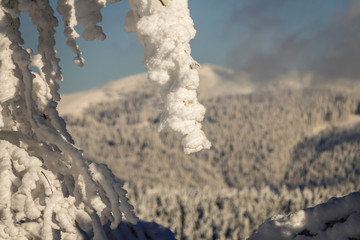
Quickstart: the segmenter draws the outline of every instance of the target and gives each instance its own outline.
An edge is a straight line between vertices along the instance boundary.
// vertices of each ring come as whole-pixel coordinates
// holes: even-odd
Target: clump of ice
[[[196,32],[193,26],[193,22],[190,16],[187,0],[133,0],[129,2],[131,10],[126,17],[125,30],[129,32],[136,32],[138,40],[145,49],[145,55],[143,63],[148,70],[148,78],[152,81],[156,82],[162,86],[162,98],[164,102],[163,111],[161,116],[159,130],[170,128],[180,133],[184,136],[182,143],[185,153],[190,153],[199,151],[203,149],[208,149],[212,146],[201,129],[201,123],[205,113],[205,108],[198,102],[196,90],[199,84],[199,75],[196,69],[199,65],[191,56],[190,40],[194,38]]]
[[[79,37],[79,34],[76,32],[75,27],[77,24],[76,13],[74,5],[75,4],[75,0],[59,0],[57,9],[59,13],[63,16],[64,28],[64,34],[67,38],[67,44],[77,56],[74,58],[74,62],[79,66],[82,67],[84,64],[84,59],[77,43],[75,39]]]

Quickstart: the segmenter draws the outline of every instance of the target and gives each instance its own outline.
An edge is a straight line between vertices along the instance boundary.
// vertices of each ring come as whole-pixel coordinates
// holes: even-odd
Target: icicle
[[[7,31],[9,31],[9,23],[5,15],[5,12],[0,8],[0,53],[1,51],[0,58],[0,98],[0,103],[7,101],[15,97],[17,92],[17,87],[19,80],[12,74],[15,69],[15,65],[13,64],[12,57],[11,42],[7,36]]]
[[[211,144],[207,139],[201,128],[201,122],[205,113],[205,108],[197,101],[196,90],[199,84],[199,77],[196,67],[199,66],[190,56],[191,50],[189,42],[194,37],[196,32],[193,26],[193,22],[189,14],[187,0],[174,0],[170,1],[148,0],[128,0],[131,10],[126,17],[125,30],[131,32],[136,32],[139,42],[141,42],[145,50],[145,55],[143,63],[148,70],[148,78],[152,81],[159,83],[162,87],[162,97],[164,102],[163,113],[161,117],[159,130],[170,128],[184,135],[182,143],[184,150],[187,154],[210,148]]]
[[[78,13],[78,21],[81,25],[85,27],[85,29],[82,34],[83,38],[86,40],[93,40],[95,39],[104,40],[106,37],[102,29],[102,27],[95,25],[98,23],[102,21],[102,16],[100,12],[100,10],[106,6],[106,0],[79,0],[74,4],[76,5],[76,9]]]
[[[64,34],[68,39],[66,43],[73,51],[76,55],[74,59],[74,61],[78,66],[82,67],[84,64],[84,58],[82,57],[82,53],[79,49],[79,47],[75,39],[79,37],[79,35],[74,28],[77,24],[77,21],[75,13],[74,0],[58,0],[58,5],[57,9],[59,13],[63,16],[64,28]]]
[[[42,60],[44,64],[42,70],[49,85],[51,92],[52,96],[55,101],[59,101],[60,97],[57,91],[58,91],[59,87],[55,80],[62,80],[61,69],[59,65],[60,59],[56,57],[57,54],[54,48],[55,46],[55,27],[58,26],[58,21],[54,15],[54,11],[47,0],[25,1],[19,1],[19,10],[24,12],[25,11],[29,12],[29,17],[30,15],[32,21],[36,26],[39,33],[38,46],[38,50],[42,57]],[[53,66],[55,66],[55,71],[54,73]]]

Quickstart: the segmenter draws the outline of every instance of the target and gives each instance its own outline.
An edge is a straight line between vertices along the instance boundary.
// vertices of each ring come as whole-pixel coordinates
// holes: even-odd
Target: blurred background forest
[[[73,54],[67,46],[61,30],[57,32],[57,47],[64,74],[64,82],[60,84],[62,94],[93,89],[89,91],[63,95],[59,108],[76,143],[89,159],[107,164],[118,177],[126,182],[131,202],[140,218],[146,221],[154,221],[172,229],[178,239],[245,239],[267,218],[278,213],[286,214],[326,201],[333,196],[340,196],[359,190],[360,160],[360,101],[359,97],[360,27],[360,2],[355,0],[321,2],[274,0],[270,2],[263,0],[227,0],[189,0],[189,6],[198,34],[192,42],[192,57],[203,65],[200,71],[201,82],[199,92],[200,101],[207,109],[203,129],[213,144],[212,149],[188,156],[181,151],[180,138],[171,132],[157,132],[161,106],[160,94],[156,87],[147,81],[141,62],[144,54],[134,35],[123,33],[122,26],[128,7],[125,0],[102,10],[104,30],[108,37],[104,42],[87,42],[82,39],[78,41],[86,59],[84,69],[78,69],[72,62]],[[36,32],[27,16],[23,15],[22,37],[33,39]],[[109,82],[126,76],[130,77],[109,84]],[[25,41],[34,49],[31,41]]]
[[[336,86],[330,87],[305,86],[301,87],[257,87],[232,78],[230,70],[205,64],[200,71],[202,80],[210,83],[200,88],[199,95],[207,110],[203,124],[203,128],[213,145],[211,150],[189,155],[183,153],[178,136],[172,132],[157,132],[160,113],[158,88],[146,80],[146,74],[114,82],[102,88],[77,95],[65,95],[60,110],[66,113],[64,117],[77,146],[81,147],[89,159],[107,164],[118,177],[126,182],[131,202],[140,218],[146,221],[155,221],[171,229],[179,239],[245,239],[267,218],[275,214],[292,212],[321,203],[334,196],[342,196],[358,189],[360,181],[360,98],[357,91]],[[124,87],[125,82],[132,82],[132,88]],[[101,92],[104,96],[91,103]],[[243,89],[239,86],[248,86],[247,92]],[[90,103],[82,108],[80,103]]]

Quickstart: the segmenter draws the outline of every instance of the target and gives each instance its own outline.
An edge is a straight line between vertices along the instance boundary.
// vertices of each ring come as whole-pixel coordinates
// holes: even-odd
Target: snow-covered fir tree
[[[56,51],[54,34],[58,21],[48,0],[2,0],[0,8],[0,137],[0,239],[81,239],[85,238],[100,239],[172,239],[173,235],[169,231],[154,224],[139,223],[127,198],[121,183],[105,165],[97,164],[84,158],[82,151],[75,146],[73,141],[56,109],[60,97],[58,93],[59,87],[57,81],[63,79]],[[186,0],[128,0],[131,10],[126,17],[125,30],[136,33],[146,52],[144,62],[149,71],[149,79],[159,83],[162,87],[164,107],[159,129],[170,128],[184,135],[182,143],[186,153],[196,152],[204,148],[209,148],[210,144],[201,129],[201,123],[205,110],[196,98],[196,91],[199,81],[196,62],[191,58],[189,42],[195,35]],[[74,62],[81,67],[85,63],[76,40],[79,36],[75,29],[78,22],[85,28],[81,36],[87,40],[99,39],[103,41],[106,37],[98,23],[102,20],[100,10],[106,6],[107,2],[114,3],[118,0],[57,0],[57,10],[62,16],[67,44],[75,54]],[[20,16],[23,11],[28,13],[39,34],[37,53],[32,49],[25,49],[20,30]]]
[[[130,239],[174,239],[173,233],[155,223],[140,222],[133,212],[133,207],[129,204],[122,182],[104,165],[95,163],[85,158],[81,149],[77,148],[56,108],[60,99],[58,81],[62,81],[60,62],[55,49],[55,40],[54,36],[58,21],[49,0],[2,0],[0,6],[0,239]],[[183,136],[182,143],[185,153],[191,153],[210,148],[210,143],[201,129],[205,110],[197,99],[196,90],[199,84],[198,63],[192,59],[189,41],[196,35],[186,0],[128,0],[131,9],[125,20],[125,30],[136,34],[145,51],[144,64],[148,70],[148,79],[160,85],[163,104],[163,112],[160,119],[159,131],[168,127]],[[277,215],[267,220],[250,239],[360,239],[359,193],[354,193],[339,199],[332,199],[328,203],[287,216]],[[81,67],[85,62],[76,40],[79,36],[75,29],[78,23],[85,27],[81,37],[87,40],[104,40],[106,35],[98,24],[101,20],[101,10],[108,3],[114,3],[120,0],[57,0],[57,10],[62,16],[67,44],[75,53],[74,62]],[[23,11],[28,13],[39,34],[37,52],[33,49],[25,49],[20,30],[20,16]]]

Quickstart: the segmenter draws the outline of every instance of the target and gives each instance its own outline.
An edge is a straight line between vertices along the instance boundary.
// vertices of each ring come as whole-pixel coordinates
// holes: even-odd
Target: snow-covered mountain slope
[[[100,88],[90,90],[86,91],[69,94],[64,94],[61,96],[61,100],[58,105],[58,110],[61,114],[65,115],[69,114],[80,115],[82,114],[84,110],[92,104],[96,104],[102,102],[114,101],[119,98],[126,96],[126,94],[133,92],[142,87],[149,87],[146,78],[146,73],[138,74],[139,75],[132,76],[112,82]]]
[[[208,83],[213,78],[214,84],[207,91],[214,90],[214,97],[203,97],[201,101],[207,108],[203,128],[213,145],[212,149],[188,156],[184,156],[176,135],[168,132],[158,133],[157,128],[161,108],[157,105],[159,95],[145,79],[143,88],[134,87],[131,92],[123,91],[121,96],[115,99],[98,102],[85,110],[83,115],[66,115],[67,126],[78,145],[84,149],[87,157],[91,159],[97,159],[108,165],[118,177],[127,181],[130,199],[135,208],[136,213],[144,220],[157,222],[170,228],[178,238],[199,239],[223,238],[228,239],[243,239],[249,236],[261,223],[274,214],[288,214],[326,201],[333,196],[342,196],[357,190],[359,185],[360,157],[359,96],[343,90],[323,88],[292,87],[287,89],[266,89],[262,90],[249,88],[247,94],[233,94],[227,87],[223,91],[215,92],[225,83],[230,83],[233,79],[232,71],[212,66],[208,72]],[[243,86],[240,81],[233,81],[239,88]],[[205,90],[200,90],[199,95],[205,94]],[[221,76],[228,76],[224,81]]]
[[[135,92],[142,92],[145,90],[149,92],[150,97],[159,97],[159,91],[154,83],[150,83],[147,79],[147,74],[143,73],[117,80],[99,88],[86,91],[69,94],[62,94],[58,107],[59,112],[64,115],[71,114],[80,116],[86,108],[93,104],[116,101],[118,99],[124,99]],[[251,85],[245,81],[241,82],[234,77],[234,71],[223,67],[206,64],[199,68],[200,81],[200,85],[198,90],[199,98],[202,99],[225,95],[250,93],[252,89]]]
[[[340,141],[335,145],[333,139],[325,150],[320,150],[325,138],[332,139],[337,136],[345,140],[350,138],[352,133],[360,132],[351,119],[359,119],[356,114],[357,102],[356,98],[340,93],[323,90],[264,92],[242,95],[219,96],[202,101],[207,108],[204,123],[204,129],[214,143],[212,149],[198,154],[184,157],[174,133],[157,133],[158,118],[160,111],[153,96],[146,92],[147,88],[129,95],[126,99],[119,99],[112,102],[104,102],[91,106],[82,117],[66,116],[68,127],[76,142],[85,150],[88,157],[92,159],[101,159],[112,167],[113,171],[126,180],[137,179],[137,181],[159,184],[167,177],[166,185],[178,186],[177,178],[181,178],[184,186],[202,186],[206,184],[220,187],[226,185],[239,188],[250,185],[262,186],[270,184],[274,187],[285,182],[293,187],[305,173],[308,182],[316,176],[312,171],[292,171],[293,166],[300,170],[309,159],[313,163],[321,163],[332,150],[332,146],[342,149],[353,149],[347,152],[356,152],[353,146],[357,141]],[[319,126],[328,126],[323,136],[313,131]],[[128,167],[124,168],[115,164],[116,160]],[[311,155],[298,153],[303,151],[311,152]],[[349,130],[344,132],[345,124],[349,125]],[[177,170],[169,175],[169,168]],[[334,161],[331,167],[335,167],[339,161]],[[348,165],[341,164],[340,169]],[[305,144],[313,141],[312,145]]]

